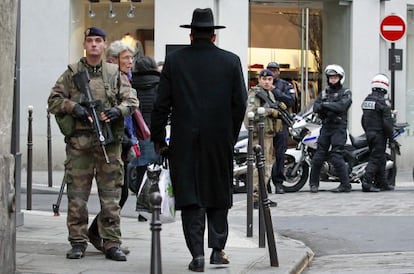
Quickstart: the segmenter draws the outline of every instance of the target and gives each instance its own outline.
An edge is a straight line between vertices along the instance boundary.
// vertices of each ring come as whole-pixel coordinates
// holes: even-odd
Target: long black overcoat
[[[169,147],[169,153],[170,173],[173,186],[177,210],[189,205],[197,205],[201,207],[228,208],[232,207],[233,165],[233,148],[237,138],[245,112],[246,107],[247,93],[239,56],[219,48],[209,41],[196,40],[189,46],[171,53],[166,58],[161,76],[158,93],[151,119],[151,130],[153,143],[163,143],[165,136],[165,128],[168,116],[171,112],[171,131]]]

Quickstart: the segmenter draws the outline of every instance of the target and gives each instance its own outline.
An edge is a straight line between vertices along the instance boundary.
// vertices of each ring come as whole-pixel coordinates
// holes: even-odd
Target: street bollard
[[[253,144],[254,119],[254,112],[248,112],[248,137],[247,158],[247,174],[246,179],[247,201],[247,222],[246,220],[247,228],[247,234],[246,232],[247,237],[253,237],[253,167],[254,163]]]
[[[28,150],[27,151],[27,181],[26,185],[27,193],[27,197],[26,195],[27,200],[26,209],[31,211],[32,207],[32,163],[33,159],[32,152],[33,148],[32,125],[33,116],[32,118],[33,110],[33,106],[29,105],[31,106],[28,106],[28,129],[27,146]]]
[[[152,233],[151,250],[151,265],[150,274],[162,274],[161,252],[160,233],[162,226],[160,219],[161,207],[162,198],[159,192],[155,192],[151,194],[150,201],[152,205],[153,209],[152,214],[151,229]]]
[[[265,161],[263,161],[263,157],[262,148],[260,145],[256,145],[254,148],[256,155],[256,166],[258,170],[259,184],[259,191],[261,199],[260,201],[259,208],[263,211],[265,227],[267,239],[270,258],[270,262],[271,266],[278,267],[279,265],[275,239],[274,236],[273,225],[271,217],[271,213],[269,203],[270,205],[270,201],[268,198],[267,189],[265,185]]]
[[[53,186],[52,163],[52,150],[51,133],[50,114],[48,107],[46,108],[47,114],[47,138],[48,164],[48,187],[52,187]]]
[[[257,110],[258,115],[259,113],[258,132],[258,141],[261,148],[264,148],[264,126],[265,108],[261,107],[260,106]],[[260,205],[258,210],[259,212],[258,217],[259,215],[259,247],[264,248],[265,246],[265,230],[264,226],[263,209]],[[261,160],[264,164],[265,166],[265,158],[263,152],[261,155]],[[262,199],[262,195],[260,191],[258,191],[259,197],[259,204]],[[257,159],[256,161],[256,168],[257,166]]]

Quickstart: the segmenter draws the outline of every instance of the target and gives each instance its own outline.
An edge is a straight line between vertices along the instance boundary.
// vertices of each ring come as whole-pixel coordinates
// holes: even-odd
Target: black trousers
[[[276,160],[275,161],[272,168],[272,180],[274,184],[282,184],[285,179],[284,172],[285,153],[287,149],[288,145],[288,141],[289,135],[288,128],[286,124],[283,124],[282,130],[274,136],[273,141],[273,146],[275,150],[275,156]]]
[[[184,236],[186,241],[187,246],[193,258],[200,256],[204,256],[204,242],[205,220],[207,216],[208,230],[208,248],[224,250],[228,235],[228,223],[227,219],[228,213],[228,209],[208,208],[201,208],[197,206],[188,206],[181,209],[181,213]]]
[[[323,163],[330,156],[331,163],[332,163],[336,171],[342,186],[350,186],[348,172],[343,156],[344,151],[344,147],[347,139],[347,135],[346,128],[328,128],[322,127],[318,139],[317,143],[318,145],[317,150],[312,159],[312,165],[309,182],[310,186],[319,186],[320,174]],[[331,150],[329,151],[330,146]]]
[[[370,152],[369,161],[366,168],[365,174],[365,178],[366,182],[370,184],[375,180],[376,185],[380,187],[388,184],[387,183],[385,174],[386,156],[385,157],[386,145],[387,139],[382,131],[367,131],[366,134]]]

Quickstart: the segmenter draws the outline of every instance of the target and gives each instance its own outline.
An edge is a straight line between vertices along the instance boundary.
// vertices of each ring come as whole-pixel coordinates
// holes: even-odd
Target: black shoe
[[[193,258],[193,259],[188,266],[188,269],[194,272],[204,272],[204,267],[205,263],[204,256],[199,256],[195,258]]]
[[[97,235],[89,230],[88,231],[88,235],[90,243],[98,250],[102,252],[104,252],[103,244],[103,240],[102,239],[99,235]]]
[[[318,186],[314,185],[311,185],[310,188],[310,192],[313,193],[317,193],[318,191]]]
[[[269,198],[269,207],[277,207],[277,202],[271,201]]]
[[[346,186],[345,186],[341,184],[341,186],[340,184],[337,188],[330,190],[330,191],[334,193],[347,193],[351,192],[352,187],[350,186],[352,185]]]
[[[138,222],[146,222],[147,220],[145,217],[140,214],[138,216]]]
[[[229,264],[229,262],[228,258],[224,252],[222,250],[218,249],[213,249],[213,250],[210,257],[210,264]]]
[[[124,253],[121,249],[122,248],[118,247],[114,246],[116,247],[112,247],[105,251],[105,257],[108,259],[116,261],[127,261],[126,255]]]
[[[372,185],[363,185],[362,187],[362,191],[365,192],[380,192],[380,189]]]
[[[71,249],[67,252],[66,257],[68,259],[80,259],[84,256],[86,248],[82,245],[73,245]]]
[[[282,184],[276,184],[275,187],[275,194],[284,194],[285,192],[283,188]]]

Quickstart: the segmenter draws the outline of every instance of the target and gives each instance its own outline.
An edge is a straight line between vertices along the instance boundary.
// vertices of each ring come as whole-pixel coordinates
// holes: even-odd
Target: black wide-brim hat
[[[212,10],[209,8],[202,9],[198,8],[193,11],[192,20],[191,24],[180,25],[180,27],[185,28],[192,28],[205,29],[203,28],[210,29],[220,29],[225,28],[225,26],[215,25],[214,24],[214,19]]]

